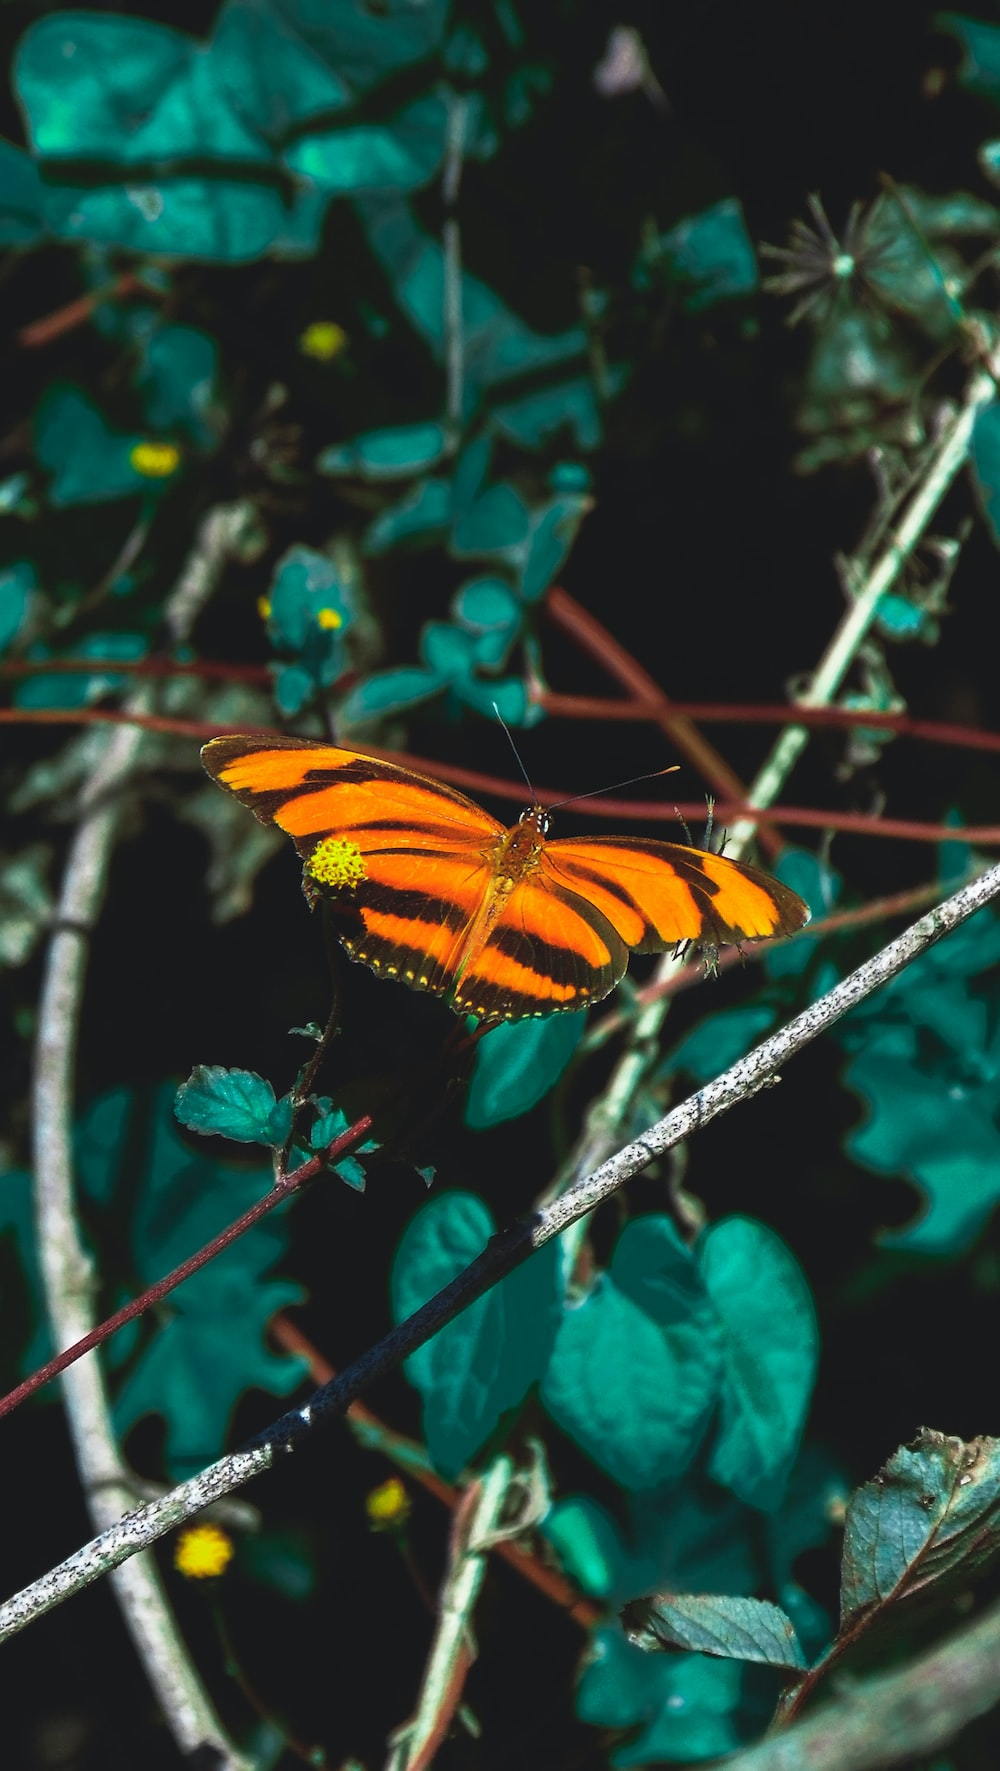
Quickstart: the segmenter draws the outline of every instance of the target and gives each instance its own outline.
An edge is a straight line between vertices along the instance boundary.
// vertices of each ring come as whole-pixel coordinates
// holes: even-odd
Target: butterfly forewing
[[[581,1009],[607,995],[627,969],[628,948],[600,909],[576,893],[549,883],[544,857],[540,869],[513,891],[480,950],[471,957],[461,977],[455,998],[457,1007],[483,1018],[513,1019]]]

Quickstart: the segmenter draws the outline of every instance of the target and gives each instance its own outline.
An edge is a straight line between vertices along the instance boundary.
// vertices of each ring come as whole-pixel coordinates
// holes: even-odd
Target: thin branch
[[[103,1344],[128,1323],[140,1317],[239,1239],[265,1216],[315,1177],[326,1164],[334,1165],[338,1159],[367,1137],[372,1128],[371,1116],[364,1115],[320,1152],[289,1173],[279,1173],[271,1189],[207,1244],[182,1262],[163,1278],[149,1287],[21,1382],[16,1388],[0,1399],[0,1418],[9,1414],[22,1402],[90,1351]]]
[[[454,1516],[449,1549],[449,1564],[440,1595],[437,1626],[414,1717],[391,1737],[387,1771],[426,1771],[445,1738],[460,1701],[464,1681],[473,1659],[471,1620],[486,1568],[486,1548],[499,1525],[514,1473],[511,1460],[503,1455],[496,1459],[481,1479],[466,1492]]]
[[[768,1039],[547,1206],[496,1235],[476,1260],[424,1306],[391,1331],[301,1407],[289,1411],[240,1450],[221,1459],[159,1500],[135,1510],[0,1608],[0,1641],[115,1567],[198,1511],[267,1469],[311,1435],[318,1425],[338,1416],[373,1383],[395,1369],[423,1343],[532,1254],[614,1195],[632,1176],[723,1113],[774,1083],[784,1063],[1000,893],[1000,865],[993,867],[930,912]]]
[[[31,349],[43,346],[64,335],[87,321],[98,306],[134,293],[142,293],[146,299],[153,297],[155,292],[132,273],[126,272],[119,276],[115,281],[74,300],[49,314],[22,327],[16,334],[16,342],[22,348]]]
[[[724,1761],[726,1771],[871,1771],[924,1758],[946,1747],[964,1727],[1000,1703],[1000,1606],[994,1605],[972,1624],[955,1633],[945,1644],[909,1663],[903,1670],[849,1683],[816,1714]]]
[[[126,726],[111,734],[105,755],[90,781],[84,809],[67,857],[56,926],[49,948],[40,1008],[33,1095],[36,1218],[40,1265],[53,1338],[57,1347],[82,1338],[92,1324],[93,1272],[75,1220],[72,1149],[72,1107],[76,1044],[90,933],[103,899],[119,818],[121,788],[134,769],[144,740],[139,728]],[[248,1764],[226,1738],[177,1631],[152,1558],[145,1555],[118,1569],[113,1580],[123,1619],[181,1752],[211,1745],[221,1765],[240,1771]],[[65,1403],[76,1460],[90,1514],[99,1530],[112,1523],[132,1498],[128,1473],[117,1448],[100,1366],[89,1358],[64,1376]]]
[[[962,406],[928,466],[925,478],[846,612],[801,701],[814,706],[828,703],[839,689],[875,617],[881,597],[895,582],[967,459],[977,415],[996,397],[997,385],[993,374],[980,369],[971,380]],[[808,730],[803,724],[788,725],[755,779],[747,798],[757,807],[773,804],[808,741]],[[752,827],[742,823],[732,832],[734,845],[746,840]]]

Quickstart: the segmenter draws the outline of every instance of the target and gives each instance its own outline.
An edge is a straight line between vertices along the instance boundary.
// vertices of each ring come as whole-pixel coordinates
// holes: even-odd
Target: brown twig
[[[120,299],[124,296],[141,291],[148,296],[152,294],[132,272],[122,273],[114,282],[74,300],[21,328],[16,335],[16,342],[22,348],[31,349],[43,346],[86,322],[98,306],[108,301]]]
[[[316,1175],[325,1164],[334,1162],[366,1137],[372,1126],[371,1117],[365,1114],[321,1152],[287,1174],[279,1175],[270,1191],[218,1235],[164,1277],[38,1369],[0,1400],[0,1417],[9,1414],[22,1402],[88,1352],[105,1342],[126,1324],[142,1315],[236,1241],[266,1215]]]

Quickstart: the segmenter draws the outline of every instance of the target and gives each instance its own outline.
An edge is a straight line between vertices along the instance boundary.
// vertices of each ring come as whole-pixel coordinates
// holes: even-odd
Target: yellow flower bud
[[[396,1529],[405,1524],[411,1509],[411,1501],[405,1486],[399,1478],[392,1477],[368,1493],[365,1502],[365,1508],[372,1528],[376,1530]]]
[[[226,1532],[216,1525],[204,1524],[187,1528],[180,1532],[174,1549],[174,1565],[178,1572],[190,1579],[216,1578],[224,1572],[235,1552],[232,1540]]]
[[[168,478],[175,473],[181,462],[181,451],[172,443],[153,440],[145,440],[133,446],[129,458],[132,468],[143,477],[154,479]]]
[[[314,321],[308,325],[299,338],[299,347],[303,354],[324,362],[332,361],[345,349],[349,341],[346,331],[334,321]]]

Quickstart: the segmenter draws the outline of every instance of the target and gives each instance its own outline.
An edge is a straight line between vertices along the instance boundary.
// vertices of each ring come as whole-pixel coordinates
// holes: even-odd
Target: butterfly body
[[[293,836],[311,882],[347,914],[341,940],[352,957],[419,990],[447,997],[456,1009],[487,1022],[579,1009],[606,996],[627,968],[629,951],[655,952],[692,940],[707,948],[796,930],[808,919],[808,909],[794,892],[753,867],[683,845],[638,838],[548,838],[549,815],[535,804],[509,829],[459,792],[386,761],[307,740],[234,736],[213,740],[202,752],[207,771],[266,822],[273,822]]]

